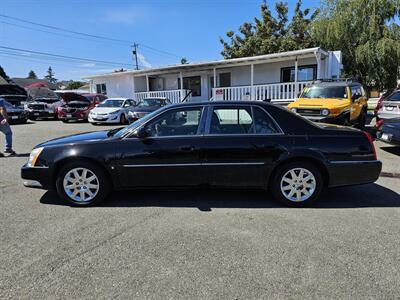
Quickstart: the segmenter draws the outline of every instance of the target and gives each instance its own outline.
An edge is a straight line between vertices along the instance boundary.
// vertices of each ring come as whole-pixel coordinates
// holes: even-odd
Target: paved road
[[[57,298],[190,299],[202,298],[227,299],[293,298],[397,298],[400,294],[400,179],[382,177],[374,184],[326,191],[317,207],[308,209],[295,209],[282,207],[273,201],[270,196],[258,191],[234,191],[130,192],[114,193],[109,201],[100,207],[86,208],[72,208],[61,203],[53,193],[23,188],[18,171],[33,146],[46,139],[93,129],[90,124],[63,124],[53,121],[14,126],[16,141],[15,147],[22,157],[0,159],[0,298],[29,299]],[[384,169],[391,172],[399,172],[399,148],[384,146],[377,153],[384,161]]]

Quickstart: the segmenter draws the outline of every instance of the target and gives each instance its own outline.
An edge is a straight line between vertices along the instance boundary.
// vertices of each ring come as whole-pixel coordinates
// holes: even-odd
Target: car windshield
[[[107,99],[98,105],[98,107],[112,107],[116,108],[118,107],[122,107],[124,100],[112,99]]]
[[[347,98],[347,90],[345,86],[310,86],[312,87],[308,87],[304,88],[303,92],[300,98],[336,98],[340,99]]]
[[[116,132],[112,132],[111,135],[114,135],[118,137],[122,137],[123,136],[128,132],[133,129],[138,127],[142,124],[144,123],[151,118],[159,113],[159,110],[157,110],[153,112],[148,114],[145,116],[135,121],[129,125],[123,128]]]
[[[162,106],[164,102],[164,100],[162,99],[143,99],[139,101],[138,106],[141,107],[159,106]]]
[[[398,92],[395,92],[385,99],[385,101],[400,101],[400,91],[396,91]]]

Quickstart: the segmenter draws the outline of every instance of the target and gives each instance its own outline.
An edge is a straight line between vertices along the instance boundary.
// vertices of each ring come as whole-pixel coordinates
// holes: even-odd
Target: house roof
[[[37,83],[42,83],[48,87],[53,90],[56,89],[57,86],[54,84],[47,81],[43,79],[38,79],[20,78],[11,78],[12,82],[25,88],[26,87],[32,84]]]
[[[186,64],[178,64],[160,67],[150,68],[139,70],[134,70],[122,72],[116,72],[97,75],[85,76],[84,79],[91,79],[103,77],[118,76],[129,74],[134,75],[143,75],[157,73],[187,71],[195,69],[201,69],[218,67],[226,67],[238,65],[263,63],[270,61],[270,62],[291,59],[295,59],[298,57],[309,57],[318,53],[326,57],[329,53],[318,47],[315,48],[310,48],[298,50],[255,56],[220,60]]]

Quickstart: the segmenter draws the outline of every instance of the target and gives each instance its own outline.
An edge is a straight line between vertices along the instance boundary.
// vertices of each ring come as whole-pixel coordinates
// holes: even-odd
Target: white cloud
[[[83,67],[94,67],[97,65],[94,63],[84,63],[80,65]]]
[[[145,20],[149,17],[149,15],[148,11],[142,8],[133,7],[129,7],[131,8],[109,10],[105,12],[105,16],[104,20],[109,22],[111,23],[115,23],[127,25],[131,25],[136,24]]]
[[[137,54],[138,58],[139,64],[145,67],[146,68],[151,68],[152,66],[146,59],[142,54],[139,53]]]

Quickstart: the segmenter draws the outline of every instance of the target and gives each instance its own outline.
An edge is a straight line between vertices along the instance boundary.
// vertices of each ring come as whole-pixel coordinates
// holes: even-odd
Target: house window
[[[309,81],[316,80],[317,74],[317,65],[311,65],[307,66],[299,66],[298,69],[298,81]],[[295,67],[289,67],[287,68],[282,68],[281,71],[281,82],[294,82],[295,80]]]
[[[219,81],[220,79],[219,86],[222,87],[230,87],[231,85],[231,73],[222,73],[220,74],[219,75]]]
[[[107,84],[96,84],[96,92],[99,94],[107,94],[106,85]]]
[[[199,76],[195,76],[191,77],[184,77],[183,80],[183,89],[191,90],[192,92],[192,96],[197,97],[197,96],[201,96],[201,77]],[[179,79],[178,77],[178,89],[181,89],[180,77]]]

